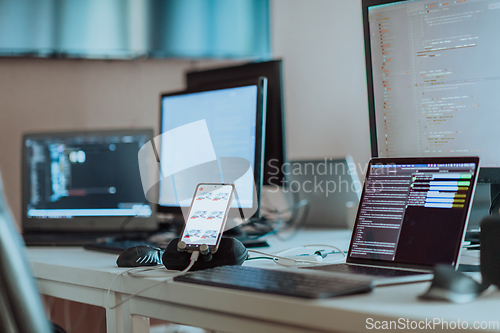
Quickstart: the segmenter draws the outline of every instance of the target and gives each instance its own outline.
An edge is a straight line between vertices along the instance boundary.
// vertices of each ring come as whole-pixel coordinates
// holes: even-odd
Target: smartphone
[[[201,245],[206,244],[212,254],[217,251],[227,218],[234,192],[234,184],[227,184],[203,183],[197,185],[189,211],[188,216],[181,235],[181,239],[186,245],[186,251],[190,252],[197,251]]]

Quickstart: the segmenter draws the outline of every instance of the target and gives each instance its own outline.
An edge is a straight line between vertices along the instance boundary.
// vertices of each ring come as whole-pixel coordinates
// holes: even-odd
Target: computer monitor
[[[307,199],[309,204],[309,209],[305,223],[308,226],[333,228],[351,228],[355,221],[356,210],[361,196],[362,184],[359,179],[354,162],[351,156],[347,156],[344,158],[327,158],[312,160],[304,160],[290,161],[289,172],[289,180],[287,189],[282,189],[284,193],[291,192],[292,194],[297,193],[300,200]]]
[[[500,156],[497,142],[500,98],[500,68],[497,57],[500,49],[497,36],[500,8],[496,3],[484,0],[464,1],[411,0],[407,1],[381,0],[362,0],[365,42],[372,157],[434,156],[480,156],[482,165],[478,182],[500,184]],[[499,186],[491,186],[493,194]]]
[[[153,137],[153,129],[125,129],[123,130],[107,130],[72,132],[28,133],[23,136],[22,159],[22,223],[24,232],[54,231],[58,232],[79,231],[91,232],[131,230],[155,230],[157,226],[154,210],[155,206],[146,200],[143,190],[139,171],[138,150]]]
[[[212,69],[200,71],[192,71],[186,73],[186,81],[188,89],[197,88],[213,89],[225,84],[253,78],[264,77],[268,78],[266,129],[266,134],[264,168],[263,181],[263,185],[282,186],[285,182],[283,169],[282,167],[287,160],[286,156],[284,115],[283,78],[282,60],[273,60],[264,62],[254,62],[242,65]]]
[[[244,217],[259,216],[262,179],[266,102],[266,89],[267,81],[264,77],[234,84],[227,84],[224,88],[209,90],[201,88],[172,93],[161,94],[160,104],[160,142],[159,164],[162,171],[159,187],[158,212],[180,215],[184,208],[189,207],[197,183],[216,183],[223,182],[234,183],[236,187],[235,199],[232,204],[231,217]],[[175,170],[178,172],[165,172],[165,170]]]

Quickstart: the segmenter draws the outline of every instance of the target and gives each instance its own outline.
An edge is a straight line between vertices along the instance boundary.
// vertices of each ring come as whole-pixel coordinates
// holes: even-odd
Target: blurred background
[[[7,197],[19,229],[21,213],[21,142],[23,132],[62,131],[134,127],[159,129],[160,93],[183,90],[186,86],[185,72],[274,59],[283,59],[285,122],[287,156],[289,160],[306,160],[352,156],[362,180],[370,155],[370,143],[361,4],[360,0],[22,0],[0,0],[0,168]],[[70,332],[96,332],[105,330],[105,309],[44,297],[48,317],[65,327]],[[485,202],[480,213],[473,211],[471,220],[479,220],[489,205],[488,188],[479,186],[476,197]]]
[[[20,219],[20,192],[21,134],[28,131],[64,130],[135,127],[150,127],[158,131],[160,92],[181,90],[185,87],[184,76],[186,71],[271,59],[283,59],[287,158],[293,160],[352,155],[356,164],[364,165],[370,156],[367,100],[361,10],[361,1],[331,0],[194,0],[187,1],[101,0],[29,0],[20,1],[0,0],[0,122],[0,169],[4,177],[6,193],[16,219]]]
[[[334,0],[194,0],[187,1],[99,0],[77,0],[71,1],[49,0],[16,1],[0,0],[0,113],[0,168],[4,177],[7,196],[17,221],[20,217],[20,190],[21,136],[23,132],[32,131],[138,127],[151,127],[158,131],[160,92],[181,90],[185,87],[184,72],[268,59],[283,59],[285,107],[286,145],[289,159],[306,159],[352,155],[356,163],[365,164],[370,156],[367,100],[360,1]]]

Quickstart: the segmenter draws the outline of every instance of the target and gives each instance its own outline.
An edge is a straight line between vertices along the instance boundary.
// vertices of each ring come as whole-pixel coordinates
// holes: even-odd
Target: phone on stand
[[[184,250],[188,252],[200,251],[200,247],[207,248],[211,254],[217,251],[227,219],[235,188],[234,184],[212,183],[203,183],[197,185],[183,230],[182,231],[179,243],[183,242],[182,246],[185,246]]]

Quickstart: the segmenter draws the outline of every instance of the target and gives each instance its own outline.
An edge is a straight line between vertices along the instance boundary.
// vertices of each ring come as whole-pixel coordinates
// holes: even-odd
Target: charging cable
[[[313,265],[319,263],[319,261],[313,262],[311,260],[307,260],[304,258],[301,259],[292,257],[285,257],[273,254],[271,254],[254,250],[248,249],[248,252],[259,254],[264,256],[266,257],[260,257],[250,258],[246,260],[261,259],[269,259],[273,260],[273,262],[279,265],[287,267],[300,266],[305,266],[313,264]]]
[[[114,278],[111,283],[107,291],[107,295],[106,304],[109,309],[114,309],[120,306],[126,302],[142,293],[171,279],[175,277],[180,276],[188,272],[193,266],[199,258],[200,252],[198,251],[193,251],[190,258],[190,263],[184,270],[180,271],[170,271],[166,270],[167,273],[174,273],[167,278],[166,278],[129,296],[117,304],[110,306],[109,301],[112,285],[121,276],[127,274],[133,277],[140,278],[150,277],[154,277],[158,278],[158,276],[145,275],[139,273],[163,268],[164,266],[160,265],[158,266],[145,268],[143,267],[138,267],[127,270],[121,273]]]
[[[317,244],[310,244],[312,245],[307,245],[290,248],[279,252],[275,254],[271,254],[250,249],[248,249],[248,252],[254,253],[266,256],[267,257],[257,257],[253,259],[272,259],[274,263],[285,267],[302,266],[314,266],[319,264],[336,263],[344,261],[346,257],[346,252],[341,250],[337,247],[331,245]],[[303,253],[292,256],[285,256],[285,254],[302,249],[311,248],[311,247],[320,248],[312,253]],[[342,258],[335,260],[328,260],[328,262],[324,262],[323,259],[332,254],[341,254]],[[333,250],[328,251],[324,248],[329,248]]]

